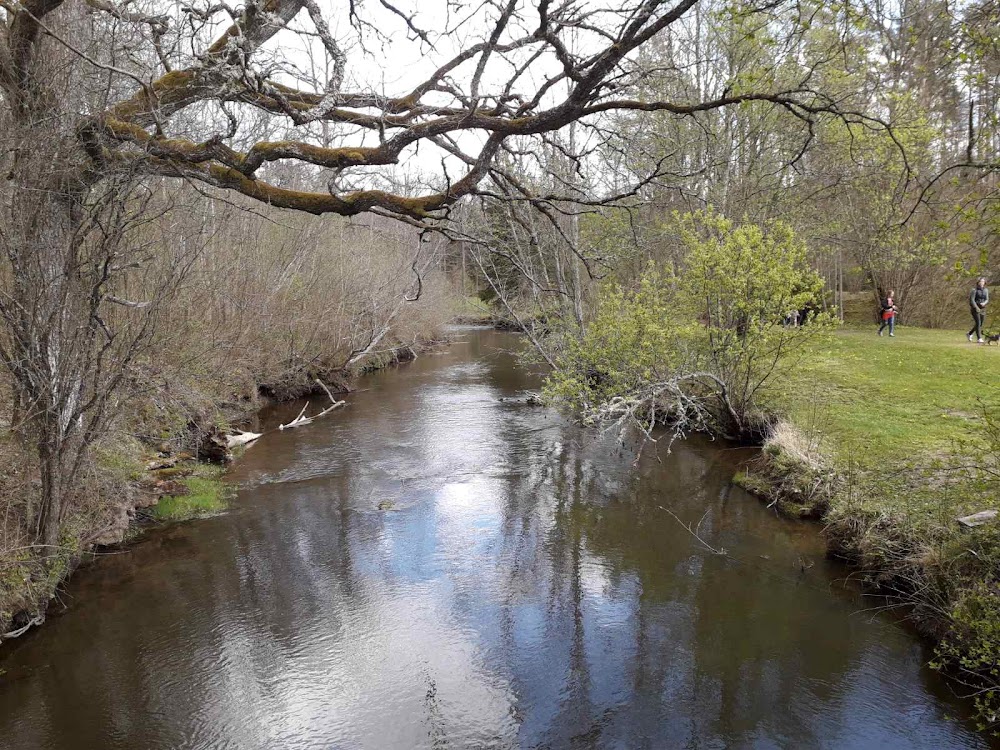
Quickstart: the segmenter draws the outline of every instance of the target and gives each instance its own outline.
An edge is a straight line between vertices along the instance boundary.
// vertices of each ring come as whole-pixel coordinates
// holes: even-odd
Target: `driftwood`
[[[283,430],[308,424],[312,422],[312,419],[304,417],[304,413],[308,407],[307,403],[302,409],[297,417],[288,423],[279,425],[278,429]]]
[[[288,423],[279,425],[278,430],[284,430],[307,425],[312,423],[314,420],[324,416],[346,403],[344,400],[337,401],[324,383],[316,378],[316,383],[320,385],[332,402],[332,405],[319,413],[310,417],[305,416],[306,409],[308,408],[308,404],[306,404],[295,419]]]
[[[41,625],[44,621],[44,615],[38,615],[31,618],[24,626],[8,632],[0,634],[0,640],[6,640],[20,637],[22,635],[34,626]]]
[[[231,449],[241,446],[251,444],[263,435],[263,433],[255,433],[247,431],[238,431],[236,434],[227,436],[226,440],[228,448]]]

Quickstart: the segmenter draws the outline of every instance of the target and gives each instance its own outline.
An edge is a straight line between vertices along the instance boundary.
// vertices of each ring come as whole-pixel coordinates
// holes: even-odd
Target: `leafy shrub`
[[[687,251],[677,270],[651,264],[631,290],[610,282],[599,294],[593,319],[580,338],[568,346],[547,386],[548,397],[580,407],[591,420],[613,420],[648,427],[656,421],[671,421],[680,429],[707,429],[740,437],[752,429],[761,393],[800,352],[804,340],[832,323],[832,316],[818,311],[824,286],[821,277],[807,266],[805,249],[786,224],[777,221],[762,225],[735,222],[708,211],[674,216],[672,225]],[[815,309],[807,326],[794,325],[799,310]]]
[[[974,700],[981,728],[995,728],[1000,721],[1000,594],[996,583],[981,582],[963,591],[951,611],[952,626],[937,648],[938,659],[931,666],[955,673],[959,679],[974,689]]]

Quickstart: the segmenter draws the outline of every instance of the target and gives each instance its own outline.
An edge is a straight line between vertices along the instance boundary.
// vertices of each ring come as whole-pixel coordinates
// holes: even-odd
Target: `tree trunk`
[[[84,373],[93,350],[89,276],[93,273],[80,254],[72,196],[62,189],[55,164],[44,165],[37,155],[16,160],[14,176],[15,192],[12,198],[4,253],[10,277],[8,298],[0,308],[0,314],[9,342],[5,364],[12,377],[21,435],[36,449],[40,486],[37,496],[24,500],[25,524],[44,545],[58,545],[74,462],[73,445],[79,440],[76,416],[83,394]]]
[[[58,545],[60,540],[61,524],[64,502],[64,468],[60,459],[61,450],[50,444],[48,437],[42,437],[38,443],[41,483],[40,503],[36,525],[37,533],[43,544],[50,548]],[[51,553],[51,548],[45,553]]]

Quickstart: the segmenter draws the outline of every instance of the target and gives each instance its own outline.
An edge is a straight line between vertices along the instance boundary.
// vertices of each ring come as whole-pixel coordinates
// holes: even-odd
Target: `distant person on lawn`
[[[986,279],[982,277],[978,279],[976,286],[972,291],[969,298],[970,304],[970,309],[974,322],[973,328],[969,330],[968,337],[969,341],[974,341],[974,336],[980,344],[984,343],[983,333],[983,329],[985,322],[985,309],[989,302],[989,292],[986,286]]]
[[[890,289],[882,302],[880,312],[881,324],[878,330],[878,335],[882,336],[885,328],[888,327],[890,337],[894,337],[894,323],[895,317],[898,312],[894,300],[894,292]]]

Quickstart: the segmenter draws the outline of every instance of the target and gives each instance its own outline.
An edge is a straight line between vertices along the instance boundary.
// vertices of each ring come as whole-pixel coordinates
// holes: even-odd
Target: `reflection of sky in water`
[[[532,384],[488,344],[512,339],[487,333],[436,358],[426,357],[401,370],[371,377],[336,419],[274,435],[248,451],[232,477],[245,488],[230,515],[176,528],[78,577],[73,608],[1,663],[9,678],[0,685],[0,747],[215,748],[453,748],[892,747],[939,748],[985,747],[983,740],[945,718],[946,706],[929,689],[919,668],[926,655],[911,638],[886,620],[854,614],[864,603],[830,583],[840,574],[825,562],[815,529],[776,520],[759,504],[728,488],[733,466],[710,444],[676,446],[674,455],[648,456],[637,469],[594,432],[573,429],[550,412],[511,400]],[[669,507],[714,545],[727,547],[740,562],[709,555],[660,506]],[[174,551],[154,547],[159,537],[178,546]]]
[[[280,707],[268,706],[267,714],[280,717],[266,747],[286,747],[316,732],[316,727],[324,727],[322,735],[347,748],[419,747],[434,731],[444,732],[460,746],[510,746],[516,730],[510,716],[511,695],[506,683],[481,668],[471,634],[462,630],[440,606],[440,584],[432,583],[394,592],[392,609],[373,611],[365,606],[344,613],[345,626],[334,643],[319,642],[301,650],[285,670],[286,677],[276,688],[282,699]]]

